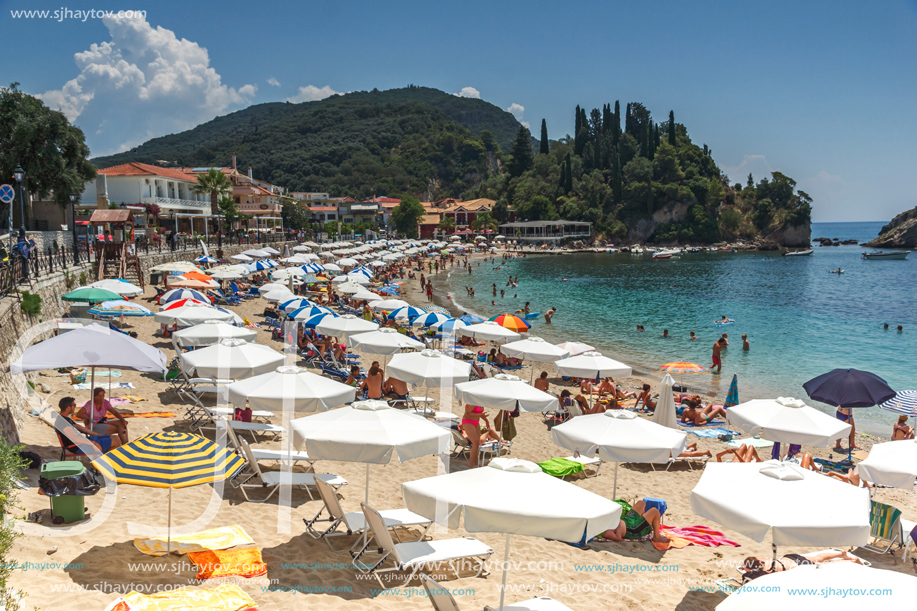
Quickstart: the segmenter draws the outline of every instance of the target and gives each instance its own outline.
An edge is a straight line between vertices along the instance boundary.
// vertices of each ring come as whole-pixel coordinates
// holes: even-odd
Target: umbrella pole
[[[168,519],[167,542],[167,556],[171,551],[171,519],[172,497],[172,486],[169,487],[168,504]]]
[[[616,487],[617,481],[618,467],[619,463],[615,462],[614,482],[613,485],[613,493],[612,499],[613,501],[616,497]]]
[[[508,559],[510,550],[511,538],[512,534],[508,533],[506,534],[504,558],[502,569],[502,579],[500,593],[500,598],[499,611],[503,611],[505,594],[506,582],[508,566]]]
[[[369,462],[366,465],[366,470],[365,493],[365,501],[368,506],[369,503],[369,498],[370,476],[370,470],[371,466]]]

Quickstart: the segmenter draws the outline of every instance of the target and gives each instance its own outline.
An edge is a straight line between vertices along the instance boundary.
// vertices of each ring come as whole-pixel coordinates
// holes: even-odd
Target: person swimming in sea
[[[645,331],[645,329],[642,324],[637,324],[636,329],[639,332]]]
[[[720,321],[716,321],[722,324],[724,324],[730,322],[736,322],[732,319],[730,319],[723,315]]]
[[[694,331],[692,331],[691,330],[689,339],[691,340],[695,340],[699,339],[696,335]]]
[[[661,337],[665,339],[669,339],[670,338],[669,334],[668,329],[664,329]]]

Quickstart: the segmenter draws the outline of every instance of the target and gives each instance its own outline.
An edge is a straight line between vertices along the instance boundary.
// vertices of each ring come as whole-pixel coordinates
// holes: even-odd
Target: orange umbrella
[[[656,372],[684,374],[708,374],[709,372],[701,366],[694,363],[686,362],[672,362],[663,365],[656,370]]]
[[[488,320],[495,322],[499,325],[512,331],[519,333],[523,333],[528,331],[531,325],[521,318],[511,314],[502,314],[493,317]]]
[[[190,288],[195,289],[218,288],[219,284],[212,280],[200,280],[196,279],[179,277],[178,279],[169,282],[169,288]]]
[[[205,281],[209,281],[213,279],[212,277],[199,271],[193,270],[195,271],[190,271],[181,275],[180,278],[186,278],[196,280]]]

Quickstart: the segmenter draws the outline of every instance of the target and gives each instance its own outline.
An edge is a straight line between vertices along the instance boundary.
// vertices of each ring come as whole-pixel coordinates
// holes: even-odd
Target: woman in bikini
[[[466,404],[464,414],[461,421],[461,428],[466,438],[470,441],[472,446],[470,451],[469,462],[469,468],[474,468],[478,467],[478,457],[480,445],[482,444],[482,433],[480,420],[483,418],[487,423],[487,417],[482,407]]]
[[[899,416],[893,428],[892,440],[906,440],[915,438],[914,428],[907,425],[908,416],[903,414]]]
[[[743,563],[744,573],[743,579],[747,581],[770,573],[787,571],[805,565],[817,565],[834,561],[843,561],[864,564],[863,560],[845,551],[836,551],[832,550],[804,556],[799,554],[787,554],[774,562],[770,563],[770,569],[766,568],[769,559],[762,557],[746,557]]]
[[[641,393],[638,397],[634,407],[636,409],[642,402],[645,410],[648,411],[653,411],[656,407],[656,402],[651,399],[651,388],[649,384],[644,384]]]
[[[681,417],[681,422],[687,422],[692,421],[697,426],[704,426],[709,424],[718,415],[726,416],[725,407],[710,405],[702,409],[700,407],[700,397],[696,395],[689,400],[688,408],[685,409]]]

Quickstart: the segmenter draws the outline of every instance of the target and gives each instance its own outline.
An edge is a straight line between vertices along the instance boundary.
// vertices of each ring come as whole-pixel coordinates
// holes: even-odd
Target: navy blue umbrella
[[[895,396],[896,392],[887,384],[885,380],[872,373],[854,369],[836,369],[805,382],[803,386],[810,398],[833,406],[846,408],[869,407],[887,401]]]

